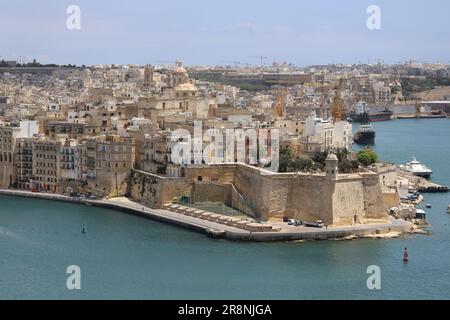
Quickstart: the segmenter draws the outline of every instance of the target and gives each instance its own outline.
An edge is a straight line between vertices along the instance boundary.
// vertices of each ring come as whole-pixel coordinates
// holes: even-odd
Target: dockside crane
[[[282,88],[277,91],[276,95],[276,99],[275,104],[273,110],[273,115],[280,118],[284,117],[286,104],[287,90],[286,86]]]
[[[260,65],[261,69],[263,68],[264,64],[264,60],[268,59],[268,57],[262,55],[258,56],[254,56],[249,58],[256,58],[260,60]]]
[[[335,92],[332,103],[331,111],[333,123],[341,121],[343,118],[343,103],[341,95],[341,90],[342,82],[340,79],[337,84],[335,86]]]
[[[241,66],[242,62],[238,61],[222,61],[226,63],[231,63],[235,65],[236,68],[238,68],[240,64]]]

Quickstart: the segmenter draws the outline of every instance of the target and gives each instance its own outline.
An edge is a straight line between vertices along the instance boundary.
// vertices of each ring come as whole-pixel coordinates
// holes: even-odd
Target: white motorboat
[[[412,173],[417,176],[428,178],[432,175],[432,170],[418,161],[414,157],[413,160],[405,165],[401,165],[400,168],[404,170]]]

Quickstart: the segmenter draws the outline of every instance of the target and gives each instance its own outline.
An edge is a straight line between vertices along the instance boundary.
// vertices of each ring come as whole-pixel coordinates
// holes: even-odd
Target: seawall
[[[67,202],[90,205],[118,210],[154,220],[168,223],[194,231],[200,232],[209,236],[225,238],[230,240],[263,242],[282,241],[309,240],[326,240],[344,238],[352,236],[357,237],[394,232],[405,233],[411,231],[412,224],[403,220],[392,220],[387,223],[342,227],[330,229],[302,228],[302,230],[294,231],[290,231],[284,230],[276,232],[252,232],[217,223],[196,218],[165,210],[146,207],[141,204],[132,202],[116,202],[108,200],[85,200],[57,194],[39,193],[33,193],[28,191],[0,189],[0,195],[6,195]]]

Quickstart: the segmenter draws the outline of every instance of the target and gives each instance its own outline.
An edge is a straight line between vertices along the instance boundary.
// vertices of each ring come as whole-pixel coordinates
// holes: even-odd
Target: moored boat
[[[413,174],[421,177],[428,178],[432,175],[432,170],[418,161],[414,157],[413,160],[405,165],[400,165],[400,168]]]
[[[375,136],[376,134],[371,124],[363,124],[365,125],[361,125],[357,132],[355,134],[353,138],[353,139],[356,144],[363,145],[373,145],[375,142]]]
[[[380,110],[380,108],[375,108],[378,110],[372,110],[368,107],[366,103],[360,102],[355,106],[355,110],[349,114],[349,121],[354,122],[364,123],[366,120],[366,116],[368,116],[368,120],[371,122],[386,121],[391,119],[393,112],[387,108]]]
[[[358,130],[353,137],[353,141],[357,144],[362,145],[373,145],[375,142],[375,132],[370,122],[369,116],[367,112],[363,112],[361,120],[361,124]]]

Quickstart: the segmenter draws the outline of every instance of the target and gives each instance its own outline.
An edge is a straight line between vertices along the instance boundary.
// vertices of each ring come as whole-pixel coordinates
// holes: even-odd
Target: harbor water
[[[246,243],[215,239],[173,226],[112,210],[67,203],[7,196],[0,196],[0,299],[212,299],[449,299],[450,292],[450,215],[445,212],[450,200],[449,194],[425,194],[425,202],[433,207],[425,210],[430,224],[431,235],[408,235],[395,239],[361,239],[350,241],[334,241],[271,243]],[[376,137],[375,148],[381,159],[396,163],[407,163],[413,156],[434,170],[432,181],[450,185],[450,119],[430,119],[425,120],[397,120],[375,123]],[[69,265],[78,265],[81,271],[81,290],[68,290],[66,286],[67,275],[66,270]],[[381,268],[381,290],[368,290],[367,285],[367,267],[375,264]],[[405,246],[409,252],[409,261],[406,265],[402,260]],[[83,224],[87,232],[82,234]]]

